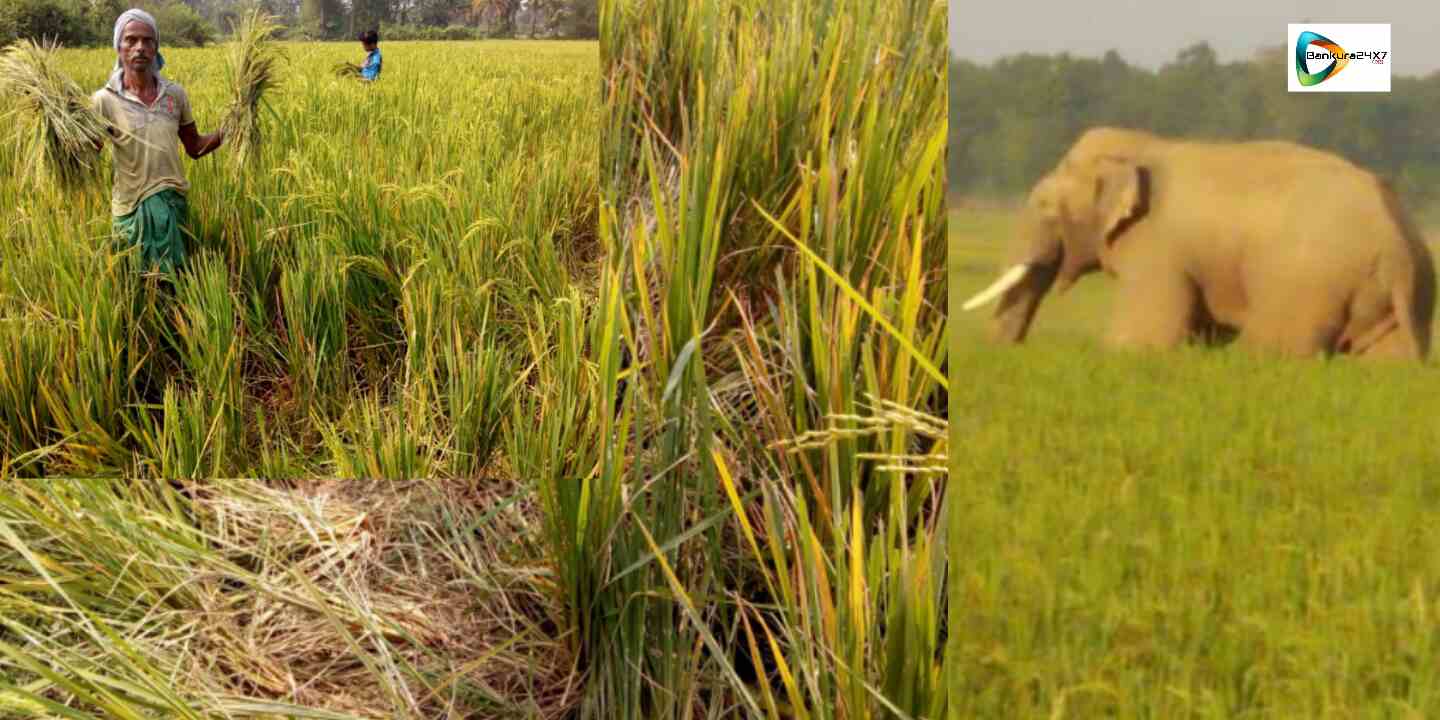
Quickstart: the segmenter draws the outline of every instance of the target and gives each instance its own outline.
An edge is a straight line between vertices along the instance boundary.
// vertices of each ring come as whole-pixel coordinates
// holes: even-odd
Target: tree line
[[[301,40],[350,40],[363,30],[378,29],[382,40],[453,40],[501,37],[529,37],[592,39],[598,37],[598,0],[238,0],[0,0],[0,48],[19,38],[48,39],[70,46],[110,45],[115,17],[132,6],[150,11],[160,24],[166,45],[203,46],[226,34],[242,14],[256,7],[279,17],[285,38]]]
[[[1423,77],[1392,76],[1391,93],[1289,93],[1281,70],[1287,59],[1284,47],[1267,48],[1248,60],[1221,63],[1208,43],[1183,48],[1172,61],[1154,71],[1130,65],[1115,50],[1098,59],[1056,55],[1020,54],[985,65],[952,58],[950,67],[949,184],[953,194],[1014,196],[1027,190],[1088,126],[1112,125],[1144,129],[1171,136],[1219,139],[1286,139],[1333,151],[1388,178],[1412,205],[1423,208],[1440,204],[1440,124],[1434,120],[1440,109],[1440,71]]]

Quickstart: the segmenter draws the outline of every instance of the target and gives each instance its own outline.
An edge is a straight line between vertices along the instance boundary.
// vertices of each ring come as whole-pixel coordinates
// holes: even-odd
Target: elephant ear
[[[1104,243],[1108,246],[1132,225],[1148,213],[1151,188],[1151,175],[1147,167],[1127,160],[1116,158],[1106,158],[1099,163],[1094,186],[1094,199]]]

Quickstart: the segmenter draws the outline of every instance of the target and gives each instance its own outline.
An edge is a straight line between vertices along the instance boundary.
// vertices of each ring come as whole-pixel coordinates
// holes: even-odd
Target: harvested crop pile
[[[278,28],[274,17],[255,11],[244,17],[236,27],[235,38],[227,52],[227,62],[233,95],[221,127],[233,149],[232,160],[234,168],[239,169],[253,163],[258,156],[263,140],[259,113],[267,93],[278,85],[277,65],[283,54],[282,49],[272,43]]]
[[[99,180],[100,158],[97,147],[107,136],[110,125],[93,110],[90,97],[71,79],[58,69],[58,45],[52,43],[40,44],[25,40],[11,45],[0,54],[0,107],[9,107],[0,120],[14,128],[10,138],[15,145],[15,156],[22,160],[21,175],[39,183],[49,182],[62,188],[72,188]]]

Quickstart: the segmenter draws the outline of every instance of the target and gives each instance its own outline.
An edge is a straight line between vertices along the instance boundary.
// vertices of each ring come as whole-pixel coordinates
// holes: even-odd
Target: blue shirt
[[[378,48],[368,53],[365,63],[361,69],[361,74],[364,80],[373,80],[380,74],[382,61],[380,50]]]

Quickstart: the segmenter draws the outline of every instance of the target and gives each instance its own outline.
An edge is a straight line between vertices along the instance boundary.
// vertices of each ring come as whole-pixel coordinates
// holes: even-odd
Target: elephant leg
[[[1248,326],[1240,335],[1240,340],[1243,345],[1256,351],[1279,354],[1296,357],[1311,357],[1331,354],[1335,333],[1316,328],[1251,330]]]
[[[1170,349],[1179,346],[1190,337],[1198,316],[1199,294],[1197,289],[1184,275],[1178,273],[1162,278],[1122,279],[1116,294],[1111,326],[1106,341],[1110,347],[1120,349]]]
[[[1252,311],[1240,335],[1240,342],[1251,349],[1299,357],[1309,357],[1334,353],[1344,326],[1344,308],[1338,304],[1299,297],[1293,297],[1283,301],[1271,301]]]
[[[1209,346],[1225,346],[1234,341],[1238,333],[1235,328],[1221,323],[1216,319],[1203,301],[1196,303],[1192,326],[1191,336],[1196,341]]]
[[[1413,338],[1408,337],[1409,331],[1392,318],[1374,331],[1379,336],[1357,351],[1357,357],[1368,360],[1394,361],[1394,360],[1417,361],[1422,359],[1416,349],[1417,345]]]
[[[1400,319],[1389,292],[1381,288],[1365,288],[1353,302],[1349,325],[1341,342],[1344,350],[1364,359],[1405,360],[1421,360],[1418,350],[1420,344],[1415,337],[1411,327]]]

